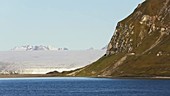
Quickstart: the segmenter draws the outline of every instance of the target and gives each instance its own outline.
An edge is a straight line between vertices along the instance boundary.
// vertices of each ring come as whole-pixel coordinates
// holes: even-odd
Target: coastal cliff
[[[67,75],[78,76],[95,76],[102,77],[107,76],[116,77],[129,76],[133,77],[138,76],[138,77],[142,76],[170,76],[170,0],[145,0],[143,3],[139,4],[137,8],[135,9],[133,13],[123,20],[119,22],[118,23],[113,36],[112,37],[108,45],[106,55],[101,58],[97,61],[92,64],[78,70]]]

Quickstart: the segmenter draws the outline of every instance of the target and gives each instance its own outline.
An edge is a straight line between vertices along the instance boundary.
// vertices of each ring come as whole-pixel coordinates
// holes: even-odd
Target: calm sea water
[[[0,96],[170,96],[170,80],[145,80],[125,79],[109,79],[89,78],[26,78],[22,79],[18,78],[19,79],[0,79]]]

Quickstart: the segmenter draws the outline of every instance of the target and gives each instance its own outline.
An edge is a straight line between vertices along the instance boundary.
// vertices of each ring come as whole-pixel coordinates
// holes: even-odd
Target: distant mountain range
[[[11,50],[14,51],[38,51],[42,50],[40,51],[51,50],[68,50],[68,48],[57,48],[49,46],[45,46],[41,45],[37,46],[27,45],[23,46],[21,46],[12,48]]]
[[[11,49],[11,51],[55,51],[56,50],[56,51],[60,51],[60,50],[70,50],[68,48],[56,48],[56,47],[52,47],[52,46],[44,46],[44,45],[24,45],[24,46],[17,46]],[[101,48],[101,50],[107,50],[107,46],[104,47],[103,48]],[[95,48],[91,47],[89,49],[86,50],[96,50]],[[97,50],[98,50],[98,49]]]

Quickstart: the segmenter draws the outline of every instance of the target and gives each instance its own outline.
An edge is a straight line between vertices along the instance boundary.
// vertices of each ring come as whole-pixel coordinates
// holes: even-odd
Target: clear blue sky
[[[136,8],[138,4],[144,0],[0,0],[0,50],[9,50],[15,46],[28,45],[51,45],[57,47],[66,47],[70,49],[75,50],[87,49],[91,47],[99,49],[107,45],[111,38],[113,34],[117,22],[121,20],[130,14]]]

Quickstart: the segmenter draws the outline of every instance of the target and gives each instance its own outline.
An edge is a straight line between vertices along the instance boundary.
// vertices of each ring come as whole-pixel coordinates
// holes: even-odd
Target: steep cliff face
[[[170,33],[170,25],[169,27],[170,21],[170,4],[169,0],[147,0],[143,3],[138,5],[138,6],[132,14],[128,17],[122,21],[118,23],[114,34],[109,44],[107,51],[107,55],[112,54],[114,54],[122,52],[131,53],[129,52],[134,52],[137,54],[143,54],[149,51],[150,50],[162,41],[163,37],[169,35]]]
[[[170,0],[144,0],[146,1],[141,4],[139,4],[132,14],[117,24],[117,26],[113,36],[109,44],[107,49],[106,56],[103,57],[99,60],[91,65],[84,68],[78,71],[75,75],[82,76],[170,76]]]

